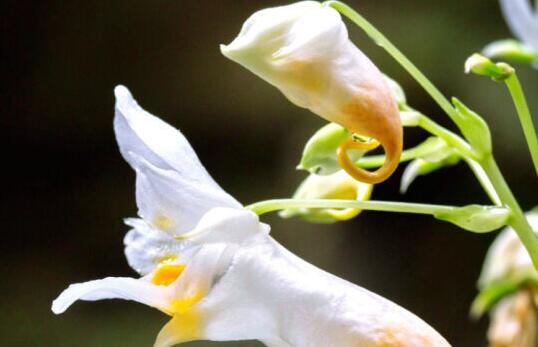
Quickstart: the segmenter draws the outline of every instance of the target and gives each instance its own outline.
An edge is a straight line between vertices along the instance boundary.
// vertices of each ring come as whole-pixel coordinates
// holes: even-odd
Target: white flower
[[[141,219],[129,219],[125,222],[133,228],[125,237],[126,255],[131,266],[144,277],[138,278],[110,278],[71,285],[53,302],[52,311],[62,313],[76,300],[124,299],[137,301],[156,308],[173,317],[158,335],[155,346],[164,347],[187,341],[202,339],[221,341],[257,339],[272,347],[337,347],[404,346],[409,347],[450,346],[441,336],[417,317],[400,307],[368,291],[329,274],[305,262],[285,249],[269,236],[269,226],[259,222],[257,215],[245,209],[213,181],[201,164],[187,141],[180,132],[140,108],[124,86],[115,89],[117,99],[115,125],[116,134],[122,154],[137,173],[137,202]]]
[[[330,121],[341,125],[354,133],[373,138],[382,144],[387,154],[387,160],[384,166],[375,173],[370,173],[356,168],[351,163],[344,169],[360,180],[367,183],[377,183],[388,177],[395,169],[398,164],[402,148],[402,128],[397,104],[390,87],[379,70],[349,39],[346,27],[337,11],[316,1],[303,1],[290,5],[265,9],[254,13],[244,24],[238,36],[228,45],[221,45],[221,51],[228,58],[240,64],[279,89],[294,104],[309,109],[314,113]]]

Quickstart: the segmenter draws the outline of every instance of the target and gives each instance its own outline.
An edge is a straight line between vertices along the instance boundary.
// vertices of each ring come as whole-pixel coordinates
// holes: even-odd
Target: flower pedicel
[[[269,235],[269,226],[260,222],[257,215],[243,206],[218,186],[203,167],[188,142],[180,132],[140,107],[125,87],[120,86],[115,89],[116,101],[115,130],[121,153],[136,172],[136,195],[140,218],[125,220],[132,229],[125,237],[125,253],[129,263],[142,278],[114,277],[71,285],[53,303],[52,310],[59,315],[77,300],[125,299],[137,301],[156,308],[172,317],[158,335],[154,347],[166,347],[193,340],[231,341],[256,339],[271,347],[448,347],[446,340],[419,318],[390,301],[315,267],[289,252]]]
[[[280,90],[291,102],[312,112],[332,122],[342,125],[351,132],[374,139],[366,144],[349,138],[338,147],[338,160],[343,169],[359,181],[372,184],[381,182],[388,178],[398,166],[403,144],[403,130],[396,101],[392,94],[389,86],[378,69],[349,39],[346,27],[337,11],[316,1],[302,1],[295,4],[261,10],[253,14],[244,24],[238,36],[228,45],[221,45],[221,51],[228,58],[242,65]],[[373,149],[380,143],[386,152],[386,161],[381,168],[373,172],[358,168],[346,153],[350,149]]]

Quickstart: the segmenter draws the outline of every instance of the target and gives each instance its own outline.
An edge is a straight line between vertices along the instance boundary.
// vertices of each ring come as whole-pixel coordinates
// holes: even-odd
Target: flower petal
[[[105,299],[123,299],[136,301],[156,308],[165,312],[169,302],[162,288],[145,281],[132,278],[120,277],[108,277],[108,278],[70,285],[67,289],[63,291],[57,299],[53,301],[52,310],[56,315],[62,313],[73,304],[76,300],[95,301]]]
[[[234,207],[239,208],[241,205],[221,188],[211,177],[204,168],[187,140],[179,131],[160,119],[143,110],[134,99],[126,87],[118,85],[115,89],[116,103],[116,114],[114,120],[114,125],[116,136],[122,155],[137,172],[155,171],[166,177],[155,183],[156,186],[168,178],[168,182],[176,184],[175,191],[180,193],[184,190],[192,192],[193,198],[202,198],[224,207]],[[197,213],[200,215],[207,211],[207,206]],[[173,201],[176,206],[186,201]],[[198,207],[204,206],[203,201],[198,201]],[[173,194],[167,194],[171,197],[175,198]],[[200,197],[198,191],[202,192]]]
[[[529,0],[500,0],[500,4],[506,21],[516,37],[536,50],[538,50],[538,14],[535,13],[532,8]]]
[[[136,166],[137,173],[136,186],[136,195],[139,214],[144,220],[159,229],[169,232],[173,235],[179,235],[193,229],[204,214],[212,208],[219,207],[243,208],[224,191],[209,185],[204,185],[197,181],[189,178],[176,171],[158,168],[143,158],[133,153],[129,153],[131,162]]]

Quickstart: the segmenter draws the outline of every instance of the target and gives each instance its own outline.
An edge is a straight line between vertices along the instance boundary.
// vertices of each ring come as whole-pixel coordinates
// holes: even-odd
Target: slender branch
[[[504,81],[509,90],[518,114],[519,118],[531,155],[536,173],[538,176],[538,139],[531,115],[525,96],[518,78],[515,72]]]
[[[358,208],[364,210],[380,211],[406,213],[422,214],[429,215],[440,214],[452,212],[457,207],[451,206],[400,202],[378,201],[370,200],[366,201],[327,199],[314,199],[310,200],[296,199],[275,199],[255,203],[244,207],[260,215],[270,212],[279,210],[295,208]]]
[[[457,113],[450,102],[416,66],[399,50],[378,30],[362,16],[346,4],[339,1],[330,0],[323,3],[326,6],[330,6],[348,18],[359,27],[380,46],[384,48],[429,94],[447,114],[455,123],[457,118]]]

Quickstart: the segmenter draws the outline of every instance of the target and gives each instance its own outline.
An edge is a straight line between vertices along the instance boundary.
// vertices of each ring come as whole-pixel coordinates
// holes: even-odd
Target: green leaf
[[[435,214],[434,217],[438,219],[452,223],[468,231],[479,233],[487,233],[498,229],[506,225],[510,215],[509,210],[503,207],[496,207],[476,205],[468,205],[463,207],[457,208],[452,211],[447,213]]]
[[[491,134],[488,126],[484,119],[478,115],[478,114],[471,110],[456,98],[452,98],[452,102],[455,107],[458,116],[455,120],[460,130],[472,147],[480,159],[481,158],[491,153],[492,149],[492,145]]]

